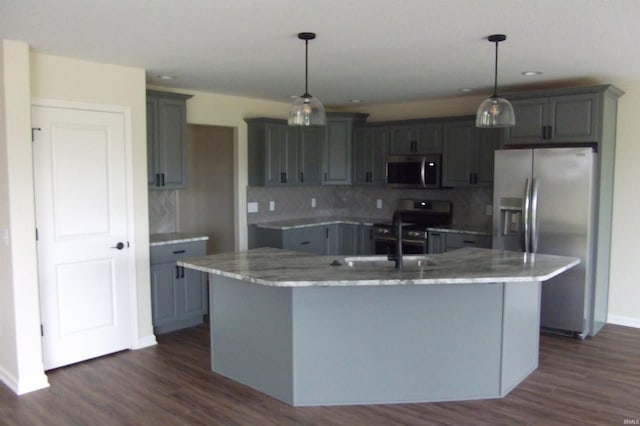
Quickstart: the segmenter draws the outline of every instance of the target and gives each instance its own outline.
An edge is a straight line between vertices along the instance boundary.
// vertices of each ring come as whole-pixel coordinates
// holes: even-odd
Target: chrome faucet
[[[388,254],[388,259],[395,262],[395,268],[400,271],[404,270],[403,269],[403,262],[402,239],[402,214],[400,211],[396,210],[393,215],[393,222],[392,226],[395,230],[396,236],[396,251],[395,255]]]

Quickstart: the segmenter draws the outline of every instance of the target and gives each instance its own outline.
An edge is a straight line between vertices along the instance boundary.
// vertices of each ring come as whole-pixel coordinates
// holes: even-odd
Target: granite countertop
[[[188,233],[175,232],[171,233],[162,233],[150,234],[150,246],[159,246],[163,245],[181,243],[199,241],[205,241],[209,239],[209,235],[204,235],[200,233]]]
[[[389,219],[377,219],[367,218],[367,219],[351,217],[313,217],[309,218],[292,219],[253,224],[256,226],[262,228],[284,230],[308,227],[336,224],[373,225],[373,223],[390,223]]]
[[[465,248],[440,254],[417,256],[425,260],[420,264],[415,261],[405,261],[402,273],[395,269],[392,262],[386,261],[386,256],[370,256],[365,258],[378,260],[375,262],[355,261],[351,267],[348,260],[359,257],[323,256],[272,248],[260,248],[237,253],[226,253],[178,261],[179,266],[268,286],[282,287],[385,285],[469,284],[476,283],[544,281],[580,263],[579,258],[475,248]],[[335,261],[339,262],[342,266],[330,266]]]

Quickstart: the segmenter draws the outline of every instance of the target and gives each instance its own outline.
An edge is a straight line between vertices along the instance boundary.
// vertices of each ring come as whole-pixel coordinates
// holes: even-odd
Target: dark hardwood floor
[[[608,325],[595,337],[582,342],[549,335],[541,335],[540,367],[504,399],[443,403],[294,408],[209,371],[208,331],[206,327],[197,327],[160,336],[158,346],[136,351],[127,351],[48,372],[50,388],[17,397],[7,388],[0,384],[0,425],[327,425],[429,425],[433,424],[478,425],[514,424],[553,425],[585,424],[602,425],[636,424],[640,423],[640,329]]]

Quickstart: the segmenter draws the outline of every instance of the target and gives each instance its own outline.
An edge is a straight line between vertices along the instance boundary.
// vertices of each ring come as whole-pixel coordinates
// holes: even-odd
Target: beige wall
[[[609,308],[609,321],[640,327],[640,275],[638,271],[638,247],[640,247],[640,227],[638,221],[640,217],[640,194],[638,190],[640,179],[640,168],[637,164],[640,160],[640,80],[617,83],[615,85],[627,93],[619,99],[614,187],[614,199],[611,262]]]
[[[0,231],[6,239],[0,239],[0,379],[19,395],[48,386],[48,381],[44,374],[41,353],[40,324],[35,237],[35,213],[33,193],[30,129],[31,125],[30,112],[29,49],[26,43],[3,40],[1,50],[2,66],[0,67],[2,76],[0,104],[0,130],[0,169]]]

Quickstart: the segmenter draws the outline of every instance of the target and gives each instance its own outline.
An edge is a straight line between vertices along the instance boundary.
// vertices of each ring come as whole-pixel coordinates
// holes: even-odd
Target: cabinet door
[[[353,183],[358,184],[367,184],[369,181],[369,173],[370,171],[368,167],[369,158],[369,150],[371,134],[371,129],[358,128],[353,130]]]
[[[459,233],[446,233],[446,251],[449,251],[465,247],[491,248],[491,237],[482,235],[474,235]]]
[[[418,150],[415,147],[415,142],[413,138],[413,131],[411,126],[392,126],[389,130],[390,143],[389,152],[393,154],[407,154],[414,153]]]
[[[321,226],[311,226],[313,227],[308,227],[284,230],[282,240],[282,248],[284,249],[304,252],[322,255],[325,253],[325,227]]]
[[[502,144],[502,137],[503,133],[501,129],[477,128],[475,141],[476,155],[475,177],[474,181],[476,185],[483,186],[492,187],[494,179],[494,163],[495,151],[501,148]]]
[[[338,224],[339,232],[339,246],[338,255],[350,256],[357,255],[358,253],[359,225],[351,224]]]
[[[418,125],[413,129],[414,137],[417,145],[416,148],[417,153],[426,154],[440,154],[442,151],[442,140],[441,136],[442,128],[442,124],[430,124],[426,125]]]
[[[325,241],[325,255],[338,255],[340,247],[339,229],[339,225],[334,224],[332,225],[325,226],[321,229],[323,229]]]
[[[368,225],[359,225],[359,246],[358,255],[371,255],[375,254],[375,242],[373,238],[373,227]]]
[[[190,269],[183,268],[182,290],[185,292],[183,297],[184,303],[181,311],[186,317],[195,315],[199,316],[207,313],[207,301],[204,274],[203,272]]]
[[[443,126],[443,149],[442,182],[442,186],[459,187],[471,186],[474,182],[475,150],[474,143],[475,125],[472,121],[465,122],[445,123]]]
[[[186,166],[185,151],[186,125],[186,108],[183,100],[159,98],[158,121],[158,129],[160,170],[163,175],[162,181],[164,189],[184,188],[186,181],[185,170]]]
[[[547,98],[535,98],[531,99],[515,100],[511,102],[513,106],[515,115],[516,123],[514,127],[506,128],[506,135],[505,144],[527,144],[538,143],[543,139],[544,133],[544,128],[547,124],[547,118],[548,102]]]
[[[155,97],[147,97],[146,102],[147,137],[147,155],[148,177],[148,186],[153,187],[159,185],[158,176],[159,171],[158,159],[159,151],[158,142],[158,130],[157,126],[158,118],[158,99]]]
[[[176,292],[177,288],[175,284],[178,273],[178,268],[175,262],[151,265],[151,286],[152,308],[152,320],[154,327],[160,326],[174,322],[178,319],[179,308],[177,304],[177,296]]]
[[[300,129],[298,140],[298,177],[297,179],[300,184],[311,185],[317,185],[322,183],[321,174],[322,152],[324,132],[322,128],[318,127],[306,127]]]
[[[352,122],[348,119],[334,118],[327,120],[325,140],[324,165],[324,177],[323,182],[326,184],[351,184],[351,157],[352,143],[351,145]]]
[[[549,98],[549,120],[548,124],[552,128],[549,136],[550,142],[567,142],[571,143],[590,142],[597,142],[598,138],[598,128],[597,124],[598,110],[598,94],[584,94],[582,95],[570,95],[553,97]]]
[[[285,183],[284,175],[286,168],[286,142],[287,136],[285,127],[277,125],[268,125],[265,129],[265,185],[270,186],[279,186]]]
[[[370,162],[369,169],[369,183],[380,185],[386,183],[386,174],[385,165],[387,150],[389,136],[389,132],[387,128],[373,128],[371,131],[370,146],[368,160]]]
[[[445,238],[443,234],[439,232],[428,232],[428,254],[437,254],[445,252]]]

